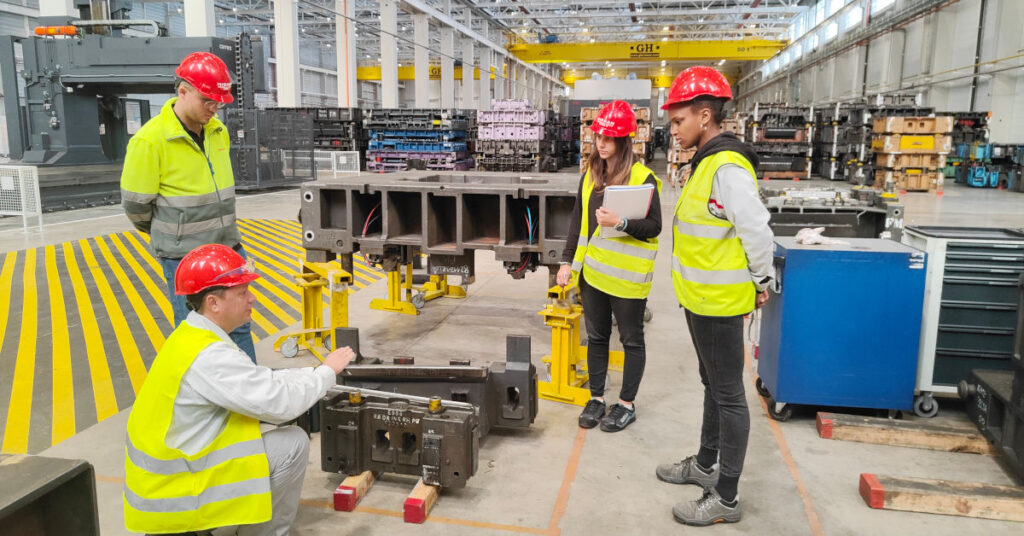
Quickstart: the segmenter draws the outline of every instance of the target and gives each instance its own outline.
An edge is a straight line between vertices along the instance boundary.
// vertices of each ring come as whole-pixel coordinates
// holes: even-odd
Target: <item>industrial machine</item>
[[[37,456],[0,454],[0,536],[75,534],[86,536],[98,536],[100,532],[97,508],[95,474],[93,466],[88,461]]]
[[[359,252],[392,273],[398,265],[406,265],[408,247],[431,255],[431,262],[446,266],[447,273],[471,273],[472,250],[492,250],[513,277],[518,278],[542,265],[556,268],[564,248],[579,179],[575,174],[547,174],[536,176],[491,172],[406,171],[384,175],[363,175],[302,184],[300,218],[303,227],[302,238],[308,261],[325,262],[340,255],[342,267],[351,272],[352,253]]]
[[[396,358],[394,365],[351,365],[338,378],[343,385],[333,388],[319,403],[321,430],[321,466],[324,471],[357,474],[368,470],[421,476],[426,484],[461,488],[476,471],[479,440],[493,429],[525,429],[535,420],[538,406],[536,370],[530,362],[530,337],[510,334],[506,340],[506,361],[486,367],[474,366],[467,360],[454,360],[447,366],[416,366],[411,358]],[[347,330],[346,338],[355,330]]]
[[[128,139],[150,118],[150,101],[129,96],[148,94],[172,95],[175,81],[174,70],[187,53],[206,50],[220,57],[235,74],[236,107],[253,107],[253,92],[265,90],[263,47],[244,33],[233,40],[211,37],[170,38],[158,22],[125,18],[131,2],[108,0],[110,17],[97,20],[43,17],[34,37],[0,36],[0,80],[3,90],[11,159],[21,164],[39,166],[43,208],[47,211],[120,202],[119,179]],[[90,8],[89,0],[73,0],[86,13]],[[236,164],[236,175],[246,176],[246,167]],[[254,131],[255,125],[242,124],[242,128]],[[133,29],[134,37],[124,35],[127,29]]]
[[[848,238],[846,245],[800,245],[791,237],[776,238],[775,260],[777,279],[776,295],[761,309],[761,331],[756,388],[767,401],[770,415],[779,420],[789,419],[794,404],[871,408],[886,410],[911,410],[914,400],[914,385],[917,366],[918,339],[905,335],[920,333],[925,276],[925,252],[891,240]],[[823,314],[823,304],[840,304],[846,317],[858,320],[837,322],[833,315]]]
[[[884,236],[899,241],[903,228],[903,207],[895,196],[888,196],[874,189],[857,187],[850,190],[841,190],[833,188],[796,188],[774,189],[764,188],[760,190],[762,199],[771,214],[770,225],[776,236],[793,236],[802,228],[825,227],[824,236],[835,237],[877,238]]]

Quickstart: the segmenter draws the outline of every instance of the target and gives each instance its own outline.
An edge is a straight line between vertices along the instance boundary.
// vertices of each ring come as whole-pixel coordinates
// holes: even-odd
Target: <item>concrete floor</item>
[[[665,225],[650,306],[655,315],[645,331],[649,360],[637,402],[639,421],[620,434],[580,430],[575,423],[579,408],[543,400],[533,428],[517,433],[493,433],[481,442],[478,472],[463,490],[445,490],[424,526],[409,526],[401,520],[402,503],[416,481],[411,477],[384,475],[354,513],[333,512],[330,494],[344,477],[319,471],[319,438],[314,435],[295,534],[556,534],[577,535],[658,534],[690,530],[672,520],[671,505],[700,496],[698,487],[665,484],[654,478],[655,465],[692,454],[698,447],[702,394],[697,372],[697,359],[672,292],[669,277],[670,227]],[[747,371],[747,396],[751,409],[751,438],[740,493],[744,508],[743,522],[708,529],[720,534],[1021,534],[1022,524],[869,509],[858,494],[859,473],[1010,484],[1012,480],[993,457],[878,446],[820,439],[815,431],[814,410],[801,408],[791,420],[780,424],[767,417]],[[363,353],[372,356],[413,355],[419,363],[445,363],[452,357],[466,357],[483,364],[503,358],[505,334],[531,334],[533,360],[541,374],[551,334],[536,313],[543,307],[548,274],[531,272],[523,281],[513,281],[488,252],[477,252],[477,279],[465,300],[439,300],[429,303],[417,318],[368,310],[368,300],[386,293],[382,280],[351,296],[350,323],[361,330]],[[943,197],[922,193],[905,196],[907,223],[1024,227],[1024,194],[949,185]],[[45,451],[42,455],[86,459],[95,465],[102,534],[125,534],[121,512],[124,432],[127,410]],[[129,229],[117,206],[47,216],[44,231],[22,234],[19,223],[0,219],[0,252]],[[300,201],[294,190],[239,198],[240,217],[294,218]],[[313,363],[311,356],[287,361],[273,354],[268,338],[257,345],[261,363],[273,366],[299,366]],[[962,410],[945,403],[939,419],[964,420]],[[613,400],[622,376],[613,373],[610,396]],[[828,181],[801,181],[798,186],[829,186]],[[666,192],[663,210],[669,215],[674,199]]]

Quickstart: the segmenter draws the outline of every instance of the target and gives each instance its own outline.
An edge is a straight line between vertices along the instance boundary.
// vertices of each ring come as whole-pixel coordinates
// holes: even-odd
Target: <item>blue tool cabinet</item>
[[[925,253],[909,246],[885,239],[845,239],[850,245],[800,245],[791,237],[780,237],[776,239],[775,261],[778,280],[777,291],[762,310],[757,390],[766,398],[773,417],[783,421],[791,415],[793,404],[908,410],[913,405],[925,283]]]

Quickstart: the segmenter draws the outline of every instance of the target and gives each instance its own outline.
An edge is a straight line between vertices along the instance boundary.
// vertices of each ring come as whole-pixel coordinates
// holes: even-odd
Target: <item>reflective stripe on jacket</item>
[[[728,220],[712,214],[712,205],[718,202],[710,197],[716,171],[723,165],[734,164],[746,170],[756,186],[755,172],[749,161],[739,153],[731,151],[721,151],[703,159],[684,186],[676,206],[673,227],[672,281],[676,296],[680,304],[691,312],[705,316],[734,316],[749,313],[754,307],[756,288],[751,278],[745,252],[733,226]]]
[[[225,526],[267,522],[272,514],[268,459],[265,453],[258,420],[234,412],[230,413],[221,431],[207,447],[192,455],[166,446],[165,437],[172,420],[175,399],[183,376],[203,349],[221,340],[214,332],[194,327],[184,322],[172,333],[158,354],[137,397],[128,419],[123,502],[125,523],[128,530],[146,533],[169,533],[201,530]]]
[[[586,269],[586,283],[612,296],[636,299],[645,298],[649,295],[654,274],[654,264],[659,242],[656,237],[645,240],[639,240],[629,235],[612,238],[600,238],[600,226],[592,232],[588,229],[589,219],[589,201],[594,188],[589,169],[583,179],[581,221],[579,239],[572,264],[572,270],[575,278]],[[631,169],[629,185],[636,186],[643,184],[649,176],[653,175],[660,195],[661,182],[650,169],[638,162]]]
[[[136,228],[151,235],[150,245],[156,257],[180,258],[199,245],[217,243],[233,247],[241,241],[235,221],[234,181],[230,158],[228,133],[223,123],[214,117],[203,127],[205,154],[186,131],[172,109],[176,98],[171,98],[162,108],[160,114],[148,121],[129,141],[121,178],[122,204],[126,214]]]

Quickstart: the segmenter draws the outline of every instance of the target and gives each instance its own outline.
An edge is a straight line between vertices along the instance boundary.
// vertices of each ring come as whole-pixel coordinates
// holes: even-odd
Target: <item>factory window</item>
[[[837,12],[846,4],[846,0],[829,0],[827,15],[830,16],[834,15]]]
[[[793,54],[794,58],[799,58],[802,54],[802,44],[800,43],[796,43],[798,44],[793,45],[791,49],[791,53]]]
[[[859,5],[850,9],[843,18],[843,31],[859,24],[863,18],[863,10]]]
[[[895,0],[874,0],[871,4],[871,14],[874,15],[892,6],[895,2]]]
[[[827,24],[824,30],[826,43],[830,41],[837,36],[838,32],[838,25],[834,22]]]
[[[811,27],[816,26],[822,22],[825,18],[826,14],[825,12],[826,2],[822,1],[815,5],[814,10],[814,21]]]
[[[810,46],[808,50],[815,50],[818,48],[820,40],[819,39],[819,35],[820,34],[816,33],[815,34],[811,36],[810,42]]]

